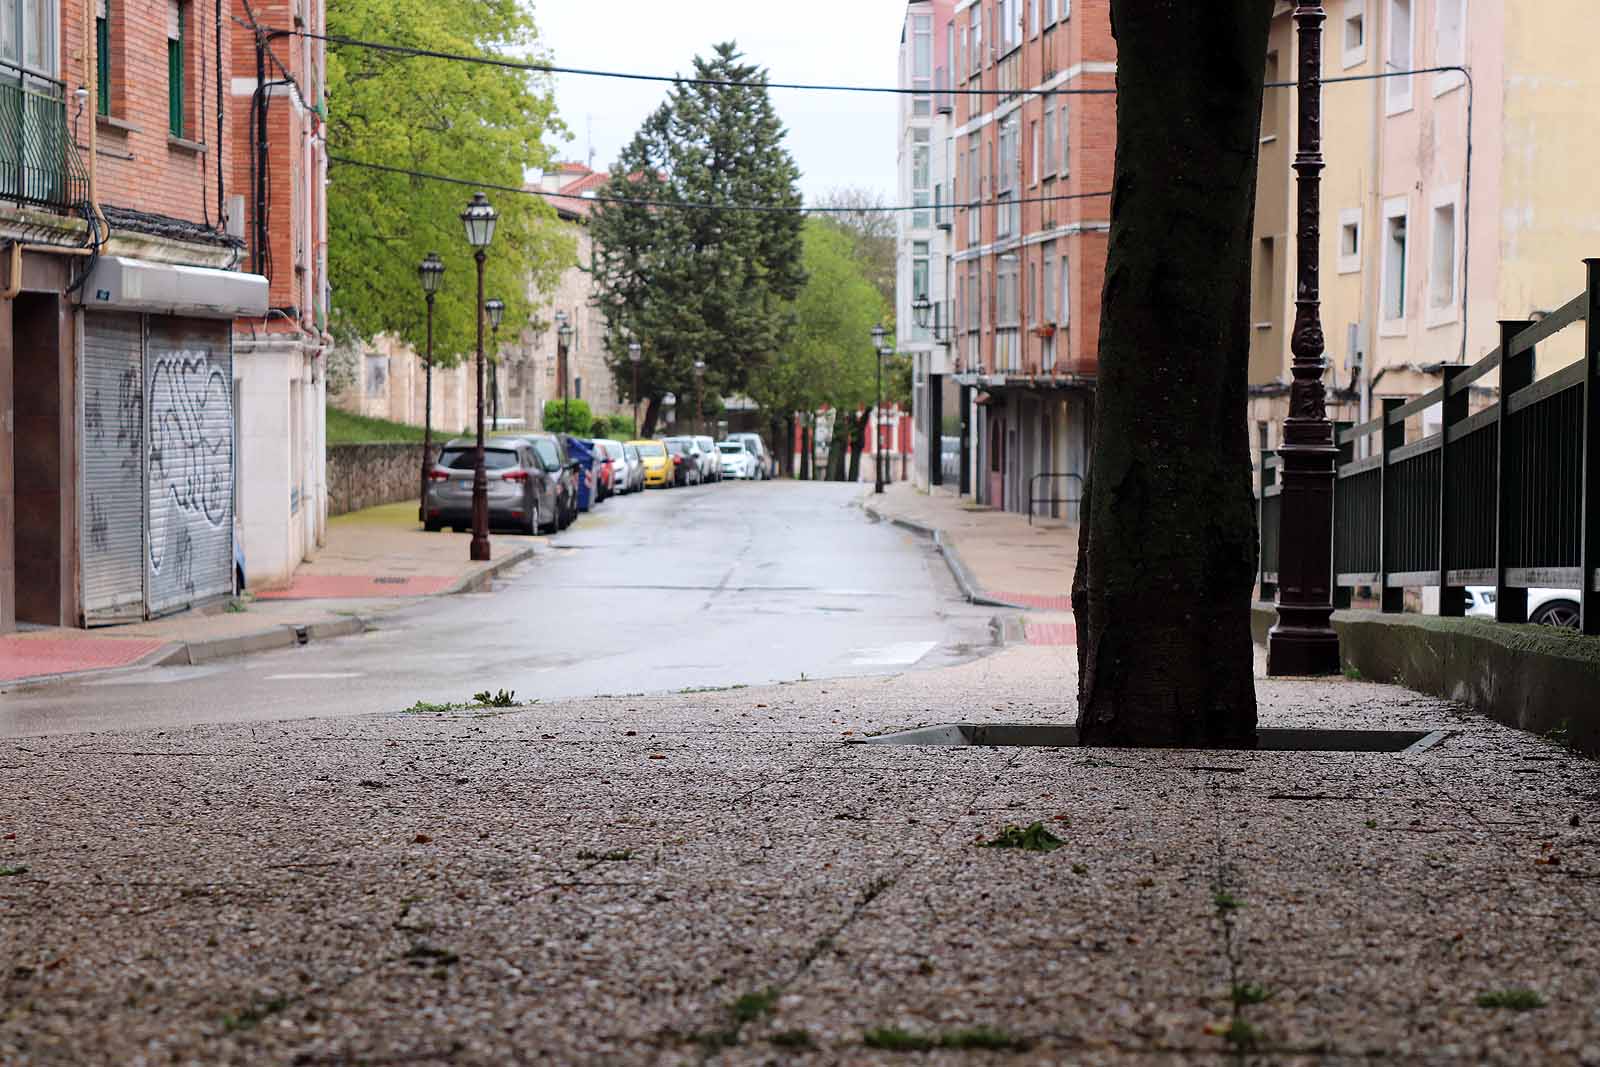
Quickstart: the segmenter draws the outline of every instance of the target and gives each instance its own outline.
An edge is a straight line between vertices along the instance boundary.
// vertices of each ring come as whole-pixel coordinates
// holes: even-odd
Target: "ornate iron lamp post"
[[[574,331],[564,310],[557,310],[554,315],[554,320],[557,325],[557,355],[559,383],[562,401],[562,417],[564,421],[567,415],[568,389],[568,350]]]
[[[491,330],[491,347],[492,353],[489,364],[491,403],[491,425],[495,431],[500,431],[499,420],[500,406],[498,384],[498,330],[503,320],[506,304],[498,298],[492,298],[485,302],[484,308]]]
[[[1298,149],[1294,163],[1298,191],[1296,316],[1292,336],[1290,411],[1283,428],[1278,621],[1269,634],[1268,673],[1275,676],[1326,675],[1340,671],[1339,639],[1331,624],[1332,606],[1331,572],[1333,500],[1337,450],[1325,403],[1325,341],[1320,319],[1319,260],[1320,175],[1323,168],[1320,125],[1322,28],[1326,18],[1323,3],[1300,1],[1294,11],[1299,41],[1298,102]]]
[[[432,462],[431,425],[431,376],[433,360],[433,317],[435,296],[440,287],[445,267],[437,253],[430,252],[418,266],[419,278],[426,302],[425,413],[424,447],[421,465],[421,490],[419,500],[419,521],[426,522],[426,504],[430,470]]]
[[[706,365],[704,361],[697,359],[693,366],[696,383],[696,416],[695,431],[697,435],[703,434],[703,378]]]
[[[876,325],[871,331],[876,359],[876,400],[873,421],[875,435],[874,446],[875,481],[874,494],[882,494],[884,490],[884,468],[882,452],[882,384],[883,360],[886,353],[885,337],[888,331],[881,325]]]
[[[498,215],[483,193],[475,194],[460,216],[464,225],[468,242],[473,247],[477,271],[476,318],[476,447],[475,451],[472,504],[472,535],[469,558],[475,561],[488,561],[491,557],[488,528],[487,480],[484,451],[484,279],[487,248],[492,240]]]
[[[639,342],[635,340],[628,344],[628,353],[633,373],[633,432],[636,439],[639,433],[639,371],[642,359],[642,348]]]

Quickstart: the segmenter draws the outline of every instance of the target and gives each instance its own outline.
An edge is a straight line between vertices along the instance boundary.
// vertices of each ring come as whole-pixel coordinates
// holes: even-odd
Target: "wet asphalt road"
[[[563,535],[544,540],[539,557],[498,580],[494,592],[433,599],[384,617],[367,634],[195,667],[162,668],[0,695],[0,737],[391,712],[425,701],[461,701],[482,689],[512,689],[520,700],[630,694],[903,671],[958,662],[981,654],[991,646],[988,611],[962,601],[938,553],[922,539],[864,516],[854,484],[764,482],[652,491],[606,502]]]

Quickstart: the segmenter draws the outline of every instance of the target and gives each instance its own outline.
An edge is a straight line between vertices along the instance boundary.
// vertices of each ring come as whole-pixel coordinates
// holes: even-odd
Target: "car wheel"
[[[1551,627],[1576,630],[1580,625],[1581,612],[1578,603],[1567,600],[1554,600],[1540,607],[1530,618],[1530,622]]]
[[[441,524],[436,521],[429,520],[424,523],[425,532],[439,532],[441,528]]]

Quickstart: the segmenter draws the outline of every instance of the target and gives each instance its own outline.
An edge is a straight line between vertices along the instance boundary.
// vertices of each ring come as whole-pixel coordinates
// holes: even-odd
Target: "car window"
[[[719,451],[725,454],[741,454],[745,451],[742,445],[734,443],[724,443],[719,446]]]
[[[555,443],[548,439],[538,439],[533,444],[533,450],[541,466],[548,471],[558,469],[561,465]]]
[[[684,454],[686,450],[684,445],[680,442],[676,441],[667,441],[666,446],[669,453],[676,455],[680,455]]]
[[[619,443],[612,441],[607,441],[604,446],[608,455],[613,459],[625,459],[626,457],[623,448]]]
[[[663,445],[652,442],[638,446],[640,455],[654,458],[663,456],[665,452]]]
[[[640,452],[636,446],[626,444],[623,448],[625,459],[632,460],[639,458]]]
[[[475,448],[447,448],[440,457],[439,465],[454,470],[473,470],[475,465]],[[515,451],[503,449],[485,449],[484,456],[485,469],[494,470],[510,469],[519,465],[519,457]]]

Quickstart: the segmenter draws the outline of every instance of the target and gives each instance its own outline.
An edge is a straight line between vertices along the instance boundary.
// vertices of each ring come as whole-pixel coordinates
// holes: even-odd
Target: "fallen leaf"
[[[763,703],[764,704],[759,704],[755,705],[756,708],[763,709],[768,707],[768,705]]]
[[[652,754],[648,757],[653,760],[663,760],[667,758],[664,754]]]
[[[629,730],[625,732],[625,736],[637,736],[637,731],[633,730]]]
[[[417,844],[429,844],[432,840],[431,836],[424,833],[417,833],[413,840]]]

